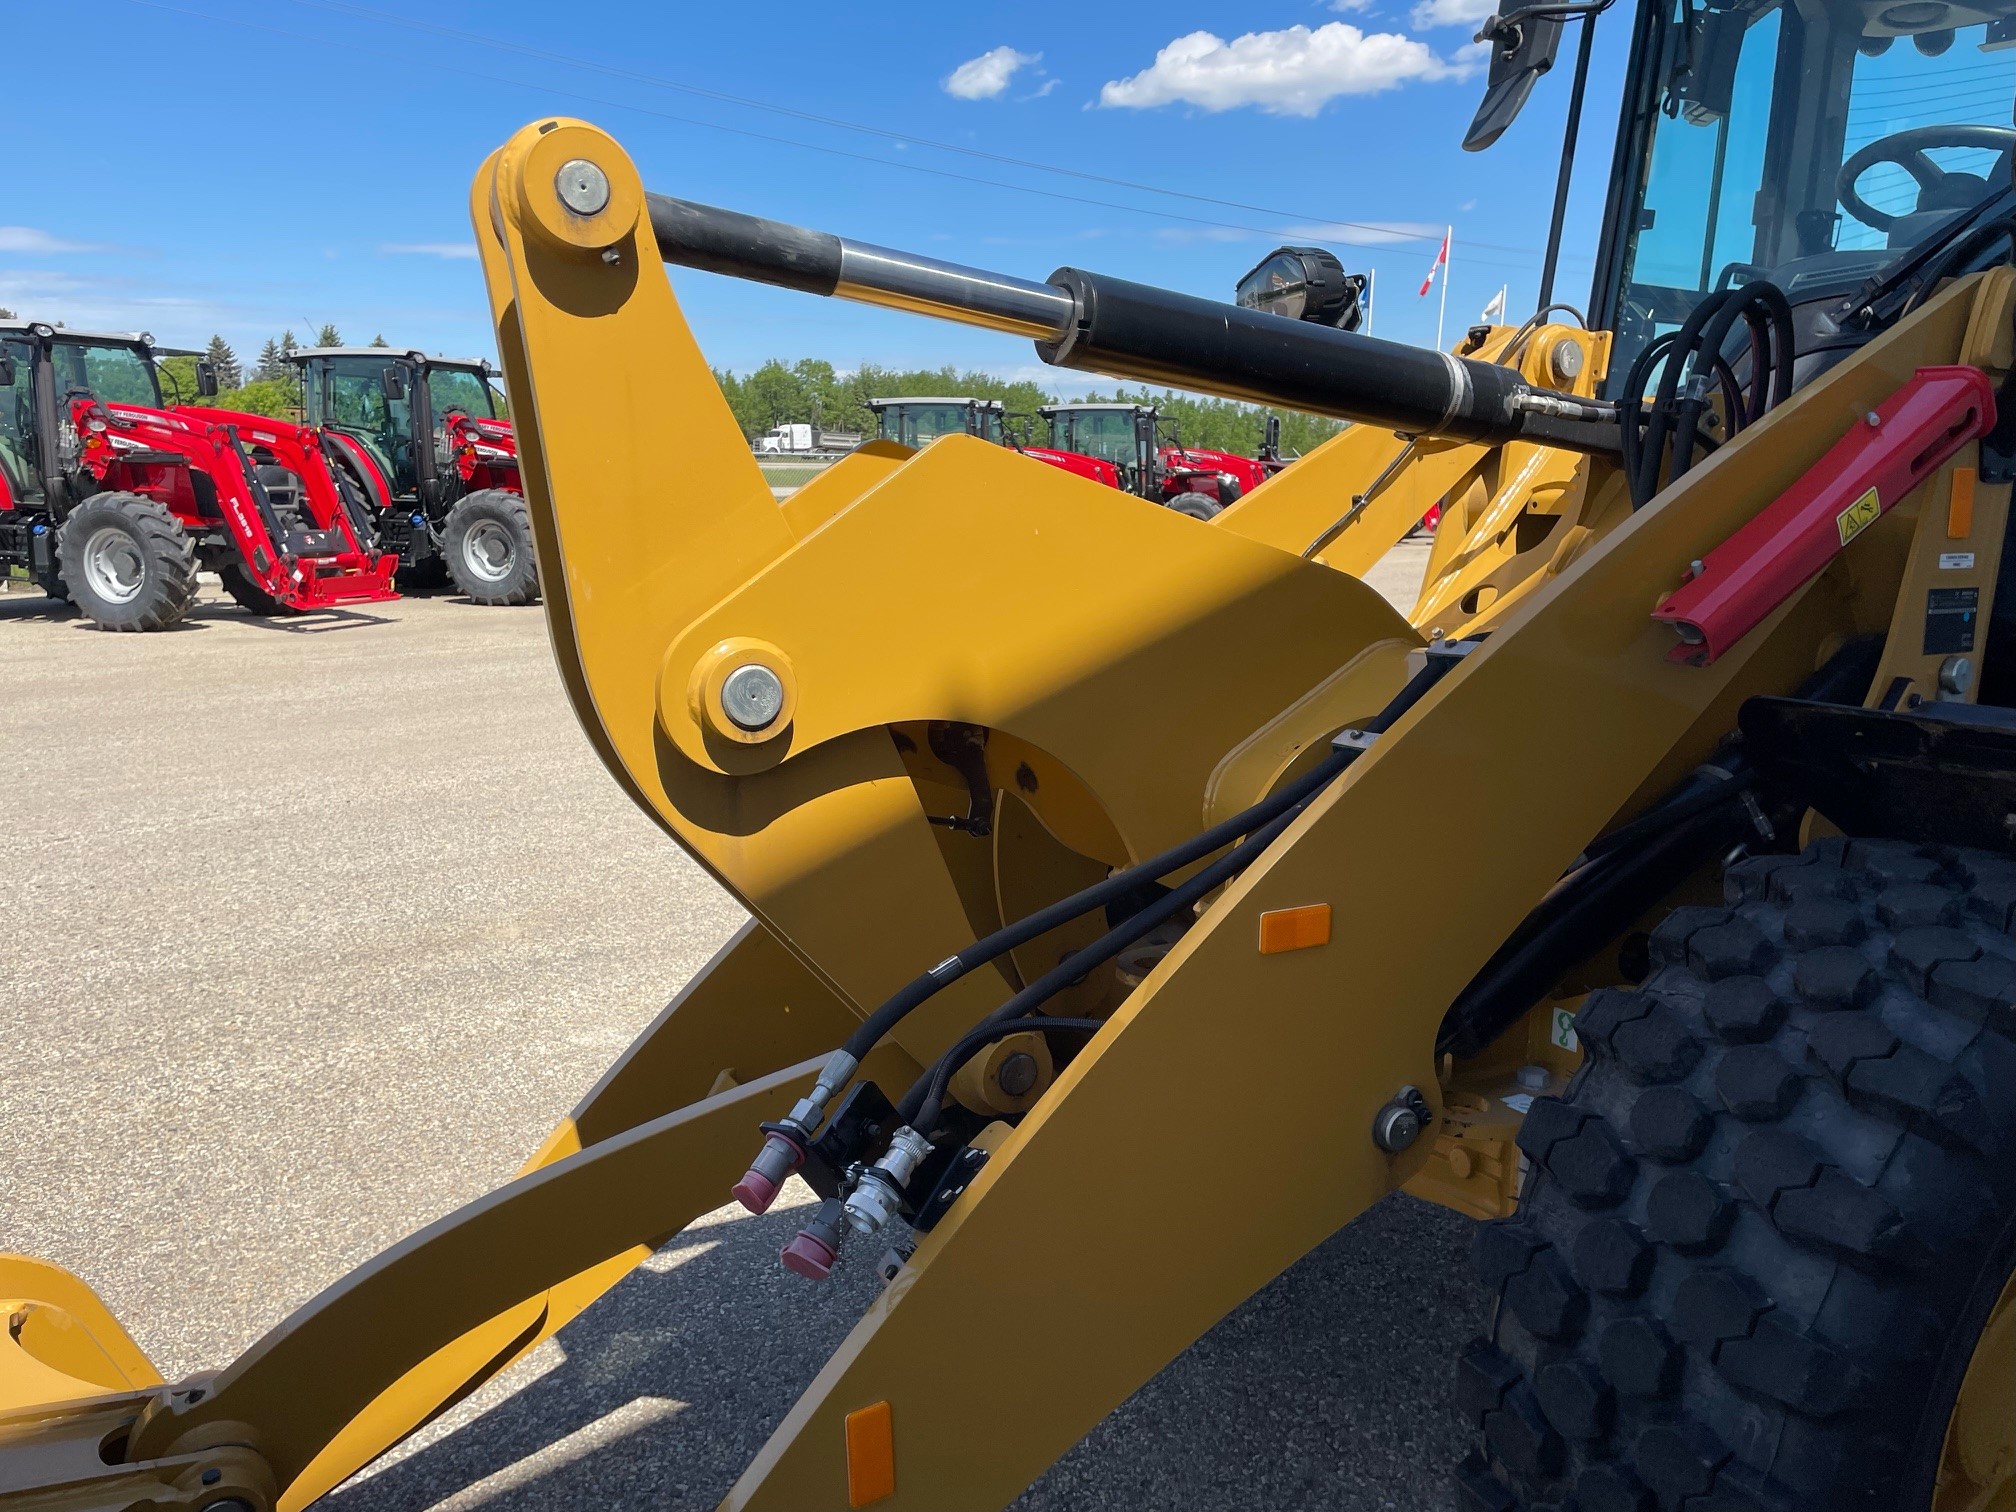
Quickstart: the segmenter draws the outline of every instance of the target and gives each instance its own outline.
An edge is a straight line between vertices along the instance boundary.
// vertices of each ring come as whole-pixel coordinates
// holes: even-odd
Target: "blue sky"
[[[0,46],[15,56],[93,58],[71,109],[21,109],[7,123],[16,183],[41,186],[0,208],[0,305],[78,326],[149,329],[163,342],[196,345],[219,331],[246,357],[285,326],[305,340],[326,320],[345,335],[460,354],[493,352],[465,208],[469,180],[485,154],[526,121],[558,112],[595,120],[626,145],[652,189],[1035,278],[1067,263],[1217,297],[1277,242],[1317,242],[1380,276],[1379,334],[1432,342],[1437,301],[1416,297],[1446,222],[1455,224],[1450,337],[1508,282],[1515,316],[1532,307],[1572,58],[1543,83],[1526,115],[1491,153],[1466,156],[1458,145],[1483,85],[1472,47],[1480,0],[1283,0],[862,6],[842,22],[832,6],[433,0],[106,0],[94,7],[15,5],[0,22]],[[675,269],[674,283],[711,360],[743,371],[770,357],[1042,371],[1024,341]],[[1624,6],[1604,20],[1561,295],[1586,295],[1628,28]]]

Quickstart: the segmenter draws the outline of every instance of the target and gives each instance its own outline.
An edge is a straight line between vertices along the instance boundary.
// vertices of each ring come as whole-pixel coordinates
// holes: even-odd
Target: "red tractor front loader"
[[[0,562],[9,577],[71,602],[103,629],[163,630],[182,619],[195,600],[198,569],[216,570],[234,601],[256,614],[297,613],[394,598],[395,557],[377,552],[361,502],[329,468],[319,433],[291,422],[162,401],[157,356],[168,354],[144,334],[95,334],[11,321],[0,323]],[[199,366],[199,398],[215,394],[214,374]]]

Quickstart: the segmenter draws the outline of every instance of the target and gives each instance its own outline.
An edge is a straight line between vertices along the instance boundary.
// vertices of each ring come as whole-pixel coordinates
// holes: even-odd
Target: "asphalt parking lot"
[[[1,1245],[66,1264],[95,1286],[168,1376],[223,1363],[317,1291],[390,1242],[506,1179],[577,1096],[741,921],[740,910],[629,805],[592,755],[560,693],[539,610],[485,610],[445,595],[290,622],[247,618],[212,583],[183,628],[154,636],[107,635],[37,596],[0,596],[0,763],[13,778],[13,820],[0,862],[0,958],[11,1064],[0,1114]],[[1021,1509],[1440,1510],[1463,1436],[1446,1403],[1450,1361],[1483,1316],[1468,1270],[1468,1223],[1402,1197],[1336,1236],[1222,1322],[1029,1489]],[[866,1302],[874,1279],[859,1265],[817,1294],[778,1271],[774,1251],[798,1220],[726,1209],[704,1218],[546,1346],[319,1505],[324,1512],[558,1508],[711,1509]],[[1426,549],[1409,545],[1387,562],[1381,585],[1411,595]]]

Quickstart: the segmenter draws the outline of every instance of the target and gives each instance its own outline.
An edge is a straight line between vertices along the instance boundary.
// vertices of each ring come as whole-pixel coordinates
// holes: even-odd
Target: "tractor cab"
[[[1151,406],[1130,403],[1089,402],[1046,405],[1039,412],[1049,426],[1051,445],[1063,451],[1098,458],[1116,467],[1124,490],[1143,497],[1156,497],[1159,477],[1158,450],[1158,412]]]
[[[1792,311],[1799,383],[1832,364],[1902,312],[1897,292],[1931,263],[1943,274],[1967,271],[2008,236],[1989,227],[2009,214],[2016,124],[2016,15],[2003,3],[1742,0],[1726,6],[1654,0],[1638,13],[1609,208],[1595,278],[1593,325],[1617,334],[1607,392],[1617,398],[1648,375],[1638,360],[1720,293],[1766,283],[1781,291]],[[1560,45],[1562,8],[1511,12],[1488,23],[1493,83],[1467,146],[1486,146],[1503,130]],[[1551,299],[1551,265],[1542,302]]]
[[[306,418],[343,439],[371,493],[383,503],[422,504],[454,489],[449,481],[453,473],[449,424],[451,414],[490,424],[493,462],[516,461],[507,420],[500,419],[500,397],[490,385],[494,370],[482,359],[434,359],[418,351],[381,348],[315,348],[294,351],[287,359],[300,369]]]
[[[868,399],[867,406],[876,414],[878,439],[890,440],[912,448],[920,448],[944,435],[963,434],[1005,445],[1006,437],[1006,408],[1000,401],[958,397],[896,397]]]
[[[412,349],[331,347],[296,350],[287,357],[301,372],[305,411],[332,438],[338,460],[372,506],[381,540],[401,555],[403,583],[410,587],[437,585],[446,575],[479,603],[526,603],[536,592],[531,541],[522,506],[515,437],[487,360],[436,358]],[[466,502],[463,521],[454,517]]]

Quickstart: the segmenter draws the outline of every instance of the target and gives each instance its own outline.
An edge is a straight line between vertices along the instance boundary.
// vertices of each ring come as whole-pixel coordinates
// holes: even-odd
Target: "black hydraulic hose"
[[[1715,807],[1687,819],[1631,850],[1619,852],[1571,874],[1484,967],[1449,1009],[1438,1034],[1437,1051],[1467,1058],[1483,1051],[1533,1006],[1577,962],[1593,955],[1732,839],[1739,821],[1732,807]]]
[[[1591,844],[1571,873],[1586,864],[1628,849],[1678,823],[1726,803],[1735,802],[1756,786],[1756,774],[1738,753],[1731,753],[1721,763],[1698,769],[1693,779],[1677,792],[1633,820],[1606,833]]]
[[[1320,764],[1255,805],[1187,841],[1122,871],[974,942],[906,984],[861,1022],[840,1048],[858,1062],[909,1013],[967,973],[1065,923],[1124,898],[1146,884],[1196,862],[1300,807],[1337,777],[1358,757],[1359,748],[1337,749]],[[1453,657],[1430,655],[1429,665],[1409,681],[1381,713],[1360,727],[1366,734],[1382,734],[1415,705],[1453,664]]]
[[[974,942],[905,985],[858,1025],[841,1048],[859,1060],[910,1012],[960,977],[1059,926],[1120,899],[1143,885],[1191,864],[1262,827],[1288,809],[1297,808],[1343,771],[1357,751],[1341,751],[1259,804],[1154,857],[1126,869]]]
[[[1071,955],[988,1014],[972,1032],[1035,1012],[1042,1004],[1244,871],[1286,830],[1303,809],[1299,804],[1252,833],[1241,847],[1225,854],[1153,903]],[[929,1134],[916,1120],[927,1110],[934,1126],[938,1111],[926,1087],[925,1100],[933,1105],[912,1107],[910,1093],[898,1107],[902,1122]]]
[[[938,1122],[949,1083],[966,1061],[990,1043],[1022,1033],[1060,1031],[1094,1035],[1108,1021],[1100,1019],[1048,1017],[1039,1013],[1013,1019],[987,1022],[965,1035],[914,1083],[897,1108],[905,1124],[929,1135],[930,1127],[921,1127],[913,1120],[923,1116],[932,1127]]]

